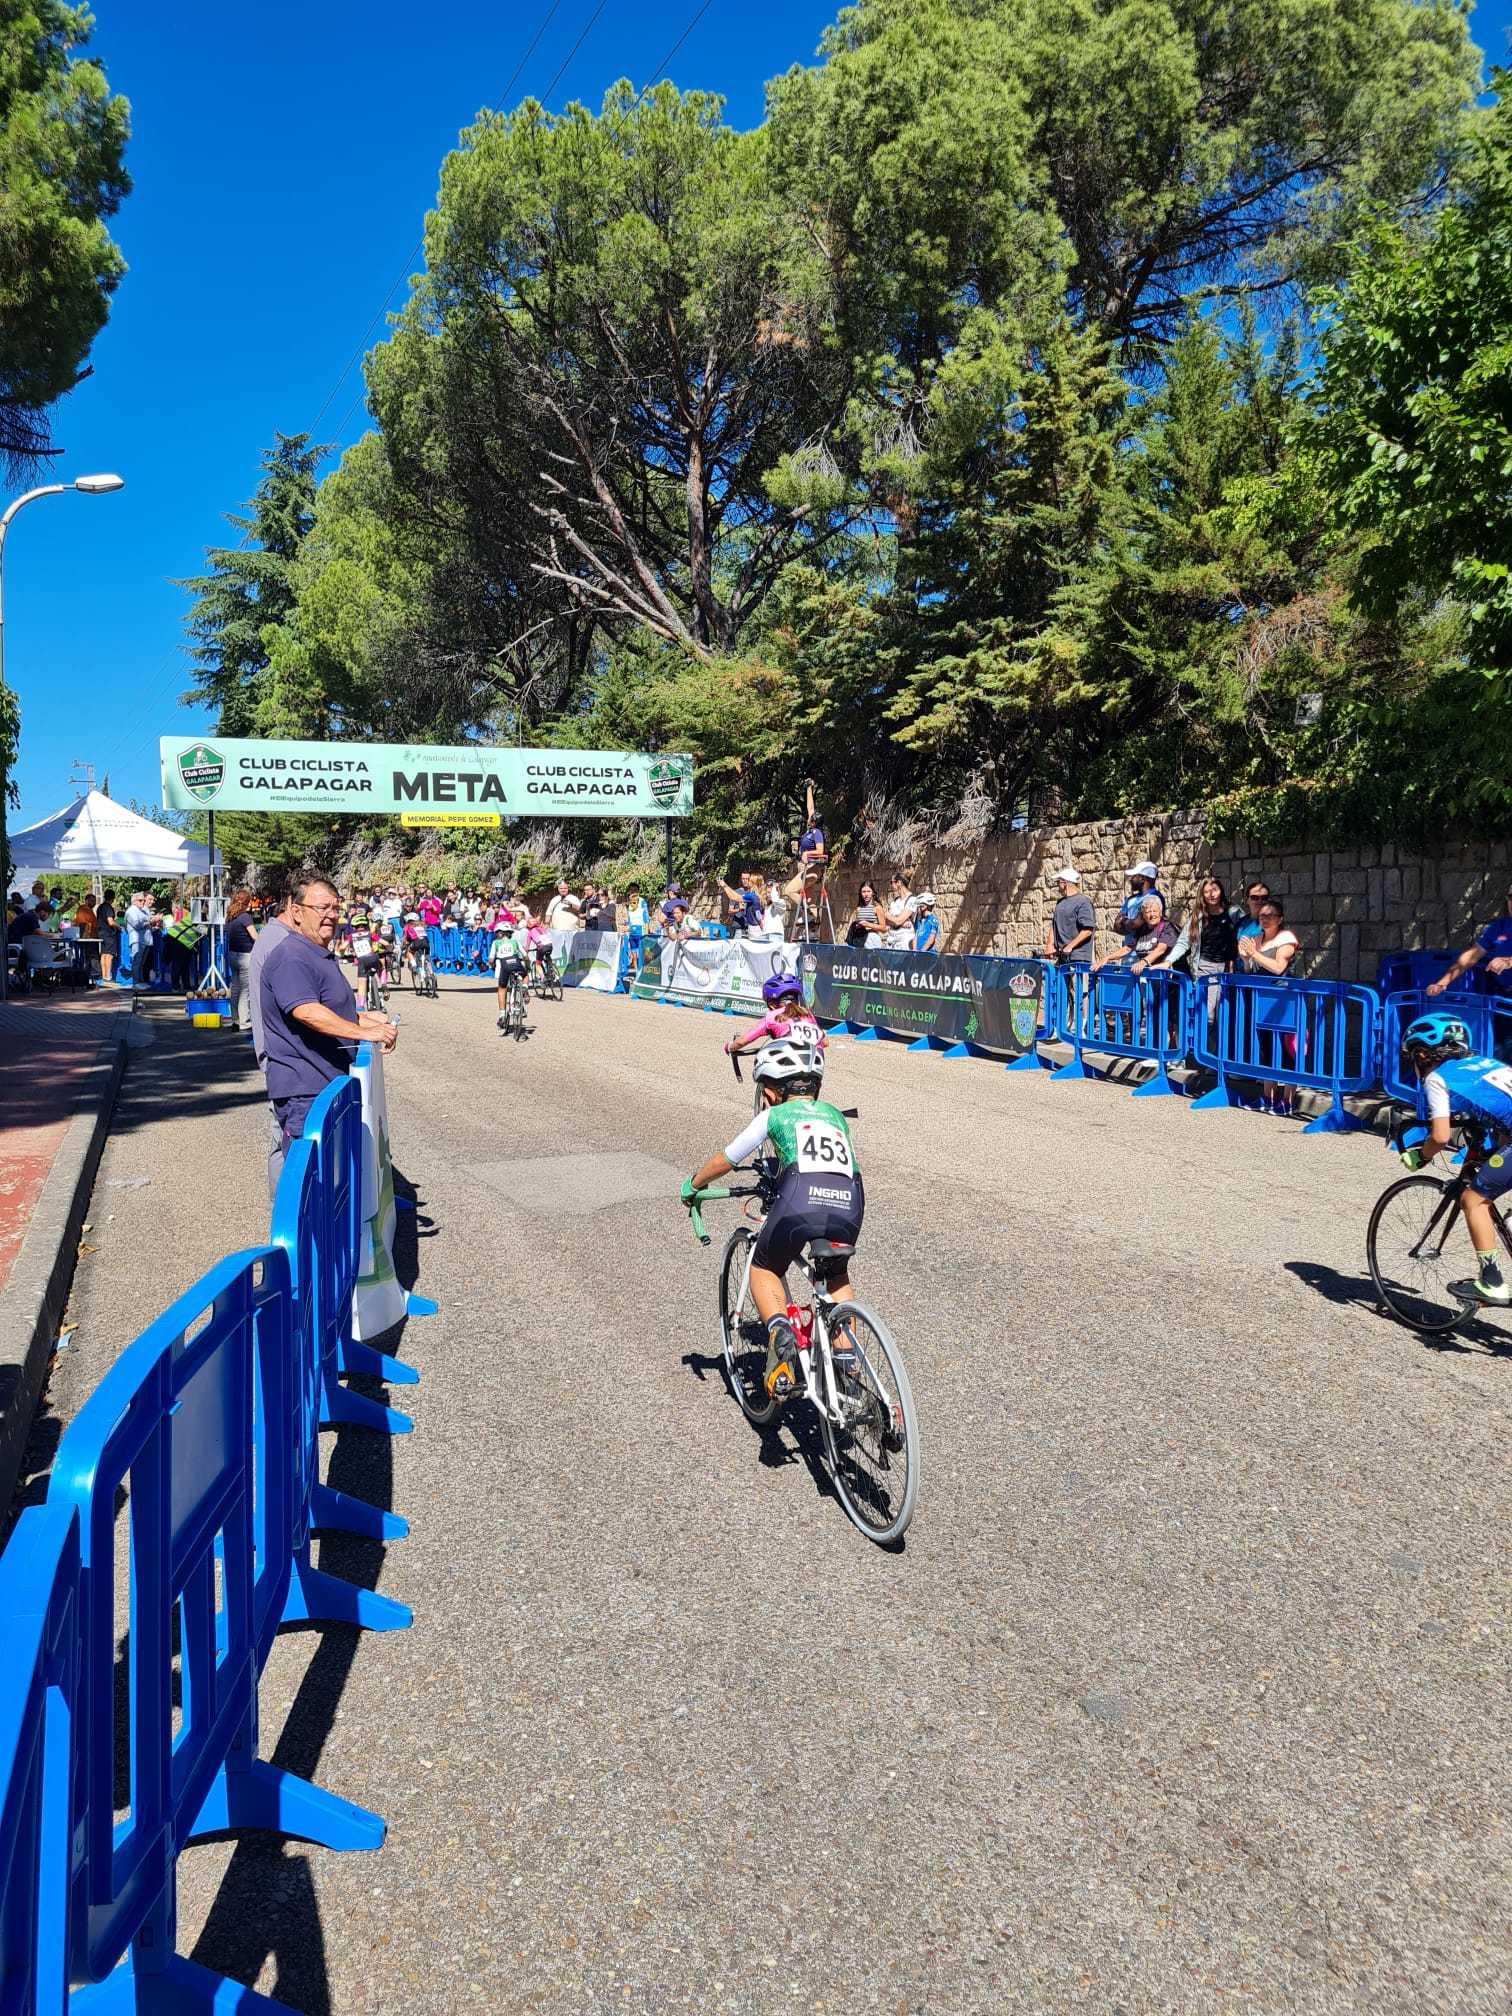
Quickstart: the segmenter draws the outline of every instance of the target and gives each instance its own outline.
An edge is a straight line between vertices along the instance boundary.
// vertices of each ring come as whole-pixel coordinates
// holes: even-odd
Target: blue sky
[[[118,496],[43,499],[15,520],[6,548],[6,674],[22,702],[20,825],[66,802],[73,762],[89,760],[117,797],[158,800],[157,737],[201,725],[177,700],[190,681],[181,650],[184,597],[172,580],[201,571],[204,548],[226,538],[220,514],[248,497],[275,428],[348,444],[364,429],[359,369],[337,382],[397,277],[408,273],[443,155],[480,106],[498,102],[551,1],[450,0],[428,12],[387,0],[261,0],[256,8],[208,10],[186,0],[96,0],[95,50],[134,114],[128,162],[136,186],[113,226],[130,266],[91,358],[94,373],[55,413],[60,475],[118,470],[128,485]],[[679,85],[720,90],[739,125],[761,117],[763,81],[812,55],[838,0],[714,0],[669,67]],[[621,75],[643,85],[695,15],[700,0],[608,0],[548,101],[592,103]],[[509,98],[544,92],[593,14],[598,0],[562,0]],[[1512,0],[1491,0],[1475,14],[1476,41],[1493,56],[1505,52]]]
[[[90,760],[116,797],[158,802],[157,737],[194,731],[202,717],[177,703],[190,678],[181,652],[184,597],[171,581],[202,570],[204,548],[227,538],[220,514],[248,497],[275,428],[348,444],[364,430],[359,368],[336,383],[398,275],[408,275],[443,156],[481,106],[498,102],[551,1],[452,0],[420,11],[392,0],[261,0],[256,8],[210,8],[183,0],[95,0],[94,50],[133,109],[128,162],[135,188],[111,228],[130,265],[90,359],[94,374],[55,410],[60,475],[118,470],[128,487],[116,496],[44,498],[14,520],[5,554],[6,675],[23,706],[15,829],[66,803],[75,759]],[[679,85],[721,90],[738,124],[759,120],[765,79],[813,56],[835,0],[715,0],[669,67]],[[694,16],[700,0],[609,0],[548,101],[557,109],[574,96],[593,106],[621,75],[643,85]],[[593,13],[598,0],[563,0],[509,98],[543,94]]]

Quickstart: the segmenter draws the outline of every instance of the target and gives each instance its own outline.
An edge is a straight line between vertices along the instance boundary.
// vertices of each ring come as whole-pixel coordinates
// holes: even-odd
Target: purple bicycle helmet
[[[789,996],[802,997],[802,985],[793,973],[777,973],[764,983],[762,990],[763,1001],[769,1007],[773,1007],[782,999]]]

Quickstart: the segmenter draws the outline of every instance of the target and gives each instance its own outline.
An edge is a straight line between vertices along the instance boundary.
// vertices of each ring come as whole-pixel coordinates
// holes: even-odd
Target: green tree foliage
[[[1503,97],[1475,137],[1460,187],[1424,236],[1384,219],[1364,238],[1348,290],[1334,297],[1308,439],[1321,479],[1336,496],[1338,520],[1367,539],[1358,579],[1361,599],[1385,616],[1420,598],[1450,594],[1468,610],[1466,651],[1474,667],[1503,681],[1512,673],[1512,109]],[[1512,79],[1504,70],[1493,81],[1503,91]]]
[[[312,681],[286,633],[296,610],[295,567],[314,518],[317,467],[325,451],[310,445],[307,435],[279,435],[262,459],[263,476],[244,511],[226,514],[227,522],[244,534],[240,545],[206,550],[211,572],[178,583],[194,597],[187,621],[196,688],[184,697],[185,703],[215,708],[219,733],[232,736],[326,732],[335,698]]]
[[[1465,161],[1480,68],[1453,0],[858,0],[827,34],[819,62],[774,81],[761,128],[734,132],[713,96],[617,86],[593,112],[483,114],[446,160],[413,298],[366,366],[375,431],[325,480],[270,627],[258,580],[219,585],[199,641],[205,690],[260,732],[323,719],[348,731],[693,750],[700,768],[690,853],[709,868],[781,861],[813,774],[835,835],[982,833],[1020,813],[1089,815],[1202,798],[1255,826],[1427,821],[1488,795],[1423,785],[1399,731],[1442,732],[1470,673],[1507,662],[1507,188],[1501,111]],[[585,827],[580,852],[648,859],[645,832]],[[1316,418],[1297,421],[1320,357],[1311,312],[1319,284],[1333,286]]]
[[[131,187],[122,160],[130,126],[127,100],[109,92],[102,66],[80,56],[94,26],[89,10],[52,0],[0,0],[0,466],[15,476],[49,449],[47,409],[84,376],[84,362],[126,266],[105,225]]]

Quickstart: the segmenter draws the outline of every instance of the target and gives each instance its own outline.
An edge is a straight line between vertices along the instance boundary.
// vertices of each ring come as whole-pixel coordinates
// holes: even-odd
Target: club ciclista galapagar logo
[[[212,799],[220,789],[226,774],[226,761],[211,745],[198,743],[180,752],[176,760],[182,785],[195,800],[202,802]]]

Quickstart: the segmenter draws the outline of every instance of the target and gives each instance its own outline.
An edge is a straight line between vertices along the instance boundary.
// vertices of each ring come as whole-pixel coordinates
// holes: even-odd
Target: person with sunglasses
[[[347,1075],[358,1044],[366,1040],[391,1053],[397,1040],[397,1026],[382,1014],[358,1013],[354,994],[331,948],[341,904],[336,888],[321,877],[301,876],[294,885],[288,933],[275,947],[258,976],[267,1091],[279,1131],[279,1152],[270,1159],[270,1186],[275,1187],[284,1156],[301,1132],[309,1108],[331,1080]]]

